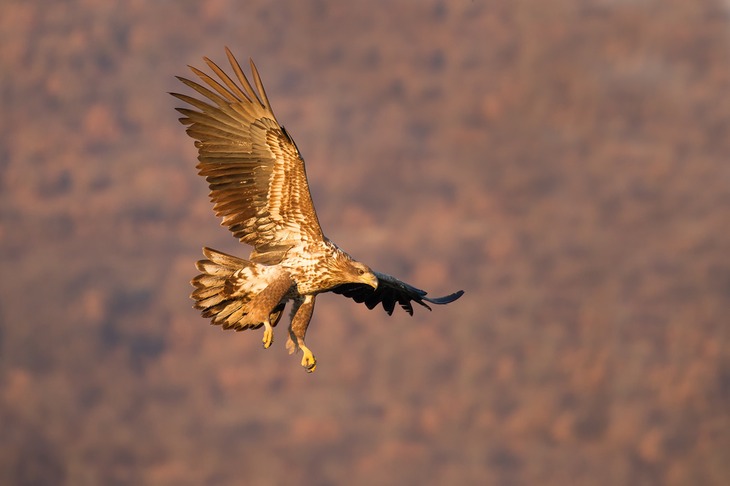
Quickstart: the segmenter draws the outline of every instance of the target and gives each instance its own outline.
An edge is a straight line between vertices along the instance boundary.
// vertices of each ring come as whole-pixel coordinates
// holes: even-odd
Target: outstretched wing
[[[419,289],[388,275],[374,272],[378,279],[378,288],[374,289],[366,284],[353,283],[340,285],[334,288],[332,292],[351,298],[359,303],[364,303],[371,310],[380,303],[388,314],[392,315],[396,302],[410,315],[413,315],[413,308],[411,302],[415,302],[431,311],[431,307],[426,303],[441,305],[453,302],[463,295],[463,290],[442,297],[432,298],[426,297],[427,292]]]
[[[321,241],[323,236],[310,195],[303,160],[293,140],[275,118],[256,67],[251,60],[251,68],[256,90],[251,85],[230,50],[226,48],[227,56],[238,83],[208,58],[203,59],[220,81],[191,66],[191,69],[208,87],[178,76],[180,81],[204,97],[205,101],[175,92],[171,94],[196,109],[176,108],[184,117],[179,119],[187,128],[187,134],[194,139],[199,152],[198,172],[208,180],[215,213],[240,241],[255,246],[251,259],[263,263],[277,263],[283,259],[289,249],[314,241]]]

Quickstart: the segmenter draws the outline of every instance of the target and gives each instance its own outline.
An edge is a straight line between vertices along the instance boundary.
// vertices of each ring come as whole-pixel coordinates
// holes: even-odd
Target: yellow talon
[[[263,338],[262,340],[264,348],[266,349],[270,347],[273,341],[273,329],[269,323],[265,323],[265,328]]]
[[[309,373],[313,372],[316,368],[316,359],[311,351],[305,346],[301,346],[304,355],[302,359],[301,364],[305,369]]]

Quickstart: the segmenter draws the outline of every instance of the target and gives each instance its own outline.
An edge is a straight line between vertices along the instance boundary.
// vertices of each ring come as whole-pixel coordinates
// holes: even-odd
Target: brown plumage
[[[316,359],[303,342],[318,293],[332,291],[364,303],[371,309],[380,303],[389,315],[397,303],[412,316],[414,302],[430,309],[427,303],[446,304],[460,298],[462,291],[438,298],[427,298],[425,292],[387,275],[375,272],[352,258],[324,236],[314,208],[308,186],[304,162],[292,138],[276,119],[255,66],[251,63],[255,90],[232,54],[226,47],[227,56],[235,77],[235,81],[207,57],[203,59],[219,80],[193,67],[193,71],[205,85],[179,77],[180,81],[204,97],[205,101],[182,94],[170,93],[195,109],[177,108],[199,152],[197,169],[208,182],[215,213],[240,241],[254,247],[248,261],[207,248],[202,251],[207,259],[197,262],[197,268],[202,273],[193,279],[195,307],[214,324],[237,330],[264,327],[264,348],[273,341],[273,328],[279,321],[287,301],[294,301],[287,345],[290,353],[303,350],[302,366],[310,372],[316,368]]]

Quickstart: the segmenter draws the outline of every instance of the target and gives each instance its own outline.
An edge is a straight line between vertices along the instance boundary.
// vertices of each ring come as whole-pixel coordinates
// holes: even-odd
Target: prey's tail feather
[[[194,308],[201,310],[202,317],[211,318],[211,324],[219,325],[224,329],[232,329],[239,331],[258,328],[262,326],[263,322],[251,322],[245,318],[249,312],[248,304],[256,294],[255,289],[246,287],[246,276],[252,276],[256,274],[256,264],[246,260],[205,247],[203,253],[207,259],[198,261],[195,266],[201,273],[194,278],[191,283],[195,289],[190,296],[195,301]],[[285,304],[280,302],[271,312],[270,319],[272,326],[276,326],[282,315]]]

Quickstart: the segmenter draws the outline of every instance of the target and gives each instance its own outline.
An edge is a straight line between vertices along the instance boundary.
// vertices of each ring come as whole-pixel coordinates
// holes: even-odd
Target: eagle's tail
[[[248,304],[254,296],[255,292],[243,292],[235,283],[247,274],[252,275],[256,272],[256,264],[206,247],[202,251],[207,259],[198,261],[196,265],[197,269],[202,272],[190,282],[195,288],[190,297],[195,301],[194,308],[201,310],[202,317],[211,318],[211,324],[221,325],[223,329],[232,329],[239,331],[262,327],[262,322],[250,323],[245,318],[248,312]],[[280,319],[285,305],[281,302],[271,311],[270,320],[272,327],[276,325]]]

